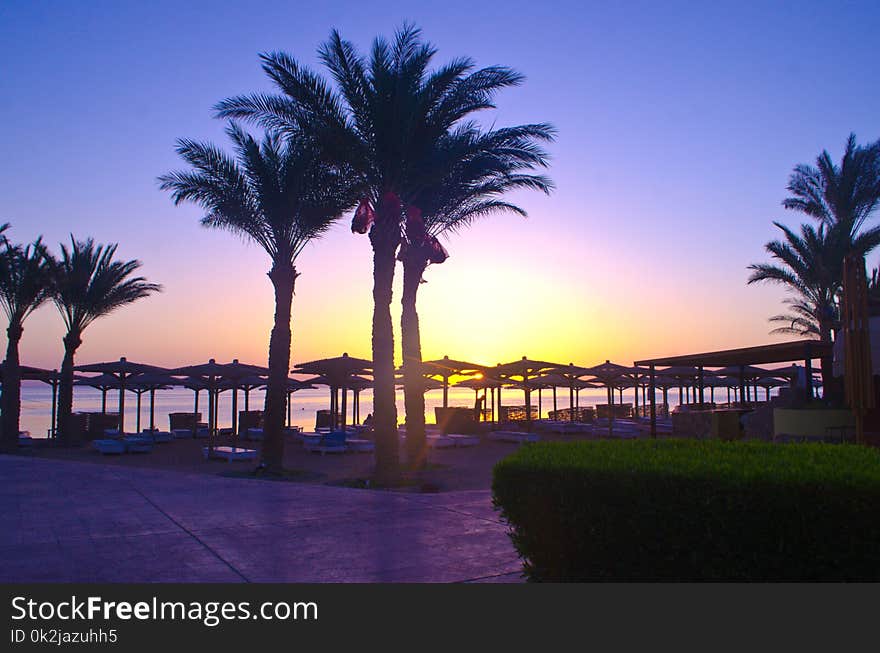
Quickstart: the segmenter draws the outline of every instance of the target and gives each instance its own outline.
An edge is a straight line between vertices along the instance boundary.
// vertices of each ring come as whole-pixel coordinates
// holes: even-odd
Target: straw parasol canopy
[[[52,389],[52,409],[50,433],[50,437],[55,437],[56,427],[58,390],[61,376],[57,369],[51,370],[29,366],[20,365],[20,377],[22,381],[38,381],[50,385]],[[0,380],[2,380],[2,370],[5,365],[0,365]],[[79,377],[77,374],[74,378],[74,382],[78,381]]]
[[[128,390],[136,393],[137,397],[137,431],[140,432],[141,405],[141,395],[146,392],[149,392],[150,398],[150,431],[155,430],[155,391],[161,389],[168,389],[181,383],[181,381],[168,374],[152,373],[146,373],[133,376],[130,380]]]
[[[316,374],[316,377],[309,379],[305,382],[314,385],[327,385],[330,390],[330,411],[333,428],[339,426],[337,419],[341,421],[341,426],[345,426],[347,418],[347,391],[352,390],[356,404],[354,408],[356,419],[359,419],[359,392],[373,383],[360,375],[364,373],[369,373],[372,369],[372,361],[365,359],[353,357],[344,352],[342,356],[323,359],[297,364],[292,371],[295,374]],[[339,394],[341,390],[341,412],[339,408]]]
[[[119,431],[124,433],[124,410],[125,392],[127,381],[132,375],[147,373],[168,373],[166,369],[156,366],[128,361],[126,357],[122,357],[117,361],[112,361],[74,366],[74,370],[84,372],[106,373],[115,376],[119,382]]]
[[[443,383],[443,408],[448,407],[448,390],[450,377],[460,375],[468,375],[482,373],[486,372],[486,366],[462,360],[452,359],[446,354],[443,358],[420,362],[420,369],[423,376],[430,378],[439,377]]]
[[[218,363],[212,358],[206,363],[185,366],[166,371],[171,375],[188,377],[188,382],[183,382],[184,386],[194,390],[196,394],[196,407],[198,403],[198,394],[201,389],[207,390],[209,401],[208,427],[209,431],[209,456],[212,452],[214,436],[217,430],[217,405],[220,392],[231,388],[235,391],[233,395],[233,434],[237,433],[237,419],[236,410],[237,388],[236,384],[239,380],[252,375],[268,374],[268,369],[261,366],[240,363],[236,358],[230,363]],[[194,380],[201,383],[192,383]],[[198,412],[196,408],[193,413]]]
[[[523,382],[519,387],[523,389],[525,397],[527,430],[531,430],[531,388],[528,383],[533,378],[547,371],[557,369],[564,366],[557,363],[529,359],[525,355],[521,359],[498,365],[491,372],[503,379]]]

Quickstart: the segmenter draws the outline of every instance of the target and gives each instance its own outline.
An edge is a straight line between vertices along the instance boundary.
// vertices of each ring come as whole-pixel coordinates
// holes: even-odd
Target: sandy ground
[[[76,448],[62,448],[37,444],[30,449],[20,449],[21,455],[89,463],[97,463],[142,468],[152,468],[218,475],[246,475],[256,467],[253,461],[228,462],[217,460],[205,461],[201,448],[208,443],[205,439],[181,439],[155,445],[151,453],[131,453],[120,455],[103,455],[86,445]],[[479,445],[465,448],[429,450],[428,469],[419,473],[403,491],[443,492],[461,490],[485,490],[491,487],[492,469],[497,462],[522,445],[483,440]],[[307,452],[297,440],[288,437],[285,448],[285,468],[292,471],[290,481],[321,484],[360,486],[362,481],[370,477],[374,464],[374,455],[365,453],[321,454]],[[244,441],[238,445],[258,449],[261,443]],[[558,439],[553,436],[543,435],[541,439]],[[224,437],[218,444],[229,444]],[[401,448],[401,461],[405,454]]]

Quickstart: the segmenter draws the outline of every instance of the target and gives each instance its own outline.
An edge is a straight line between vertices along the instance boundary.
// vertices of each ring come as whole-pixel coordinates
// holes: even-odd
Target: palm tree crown
[[[283,140],[277,132],[270,132],[260,143],[234,123],[226,130],[236,149],[234,158],[212,145],[183,139],[178,142],[177,152],[193,167],[191,171],[171,173],[160,177],[161,189],[171,191],[176,204],[186,201],[195,202],[207,211],[201,223],[208,227],[227,229],[251,239],[265,249],[274,262],[293,263],[307,242],[324,234],[338,217],[355,204],[355,186],[352,175],[343,167],[328,165],[309,141],[300,135]]]
[[[4,237],[2,244],[3,248],[0,252],[0,303],[8,319],[10,327],[18,328],[26,318],[52,295],[52,279],[45,248],[40,238],[31,245],[23,246],[10,243]]]
[[[107,245],[97,244],[90,238],[80,242],[71,235],[71,246],[60,245],[61,255],[54,264],[55,290],[53,299],[70,334],[80,334],[94,321],[112,312],[116,309],[161,290],[161,285],[147,282],[145,278],[131,276],[142,266],[138,260],[121,261],[114,259],[117,248],[116,244]]]
[[[827,150],[817,157],[815,167],[803,164],[796,166],[790,178],[787,188],[792,195],[782,203],[785,208],[800,211],[820,222],[828,225],[839,223],[848,224],[850,233],[857,234],[869,216],[880,204],[880,140],[866,146],[857,146],[856,135],[850,134],[840,164],[835,164]]]

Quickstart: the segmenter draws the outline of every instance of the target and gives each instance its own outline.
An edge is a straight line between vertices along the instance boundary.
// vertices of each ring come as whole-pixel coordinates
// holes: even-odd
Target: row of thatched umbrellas
[[[454,386],[472,388],[476,394],[491,392],[492,418],[494,422],[496,399],[500,417],[502,387],[523,390],[525,397],[527,424],[532,424],[531,393],[538,390],[540,411],[542,389],[552,389],[554,411],[558,413],[556,388],[569,388],[569,417],[574,422],[579,402],[579,393],[582,389],[605,387],[612,420],[615,389],[621,396],[625,388],[634,388],[636,413],[641,389],[643,405],[647,405],[648,369],[606,362],[593,367],[566,365],[524,358],[492,367],[446,357],[421,363],[425,390],[443,389],[443,408],[448,407],[449,379],[461,376],[468,377]],[[211,434],[217,431],[217,407],[220,393],[232,390],[232,431],[237,434],[238,418],[237,402],[239,389],[244,392],[244,409],[249,410],[249,392],[266,385],[267,368],[238,362],[218,363],[213,359],[206,363],[170,369],[129,361],[124,357],[114,361],[76,366],[75,371],[98,374],[90,377],[78,376],[76,384],[94,387],[102,391],[102,413],[107,411],[107,391],[118,390],[119,430],[124,431],[125,391],[134,392],[137,398],[137,430],[140,426],[142,395],[150,393],[150,429],[155,428],[155,391],[174,387],[185,387],[194,391],[194,414],[198,413],[200,391],[208,392],[208,426]],[[360,423],[360,392],[373,385],[369,377],[373,362],[344,354],[338,357],[322,359],[296,365],[292,371],[295,375],[316,375],[306,380],[288,379],[288,424],[290,420],[290,395],[298,390],[324,385],[330,388],[330,413],[333,427],[347,424],[347,392],[352,391],[354,423]],[[663,390],[663,403],[667,404],[667,391],[675,386],[679,387],[679,404],[683,401],[682,388],[693,388],[693,397],[703,403],[703,389],[709,387],[713,401],[715,387],[727,387],[730,402],[730,389],[739,390],[739,401],[750,401],[750,388],[764,387],[769,398],[769,388],[787,384],[792,371],[788,368],[772,370],[746,366],[712,371],[687,367],[679,367],[655,370],[654,386]],[[56,401],[59,376],[57,371],[22,367],[22,378],[44,381],[53,387],[52,431],[55,427]]]

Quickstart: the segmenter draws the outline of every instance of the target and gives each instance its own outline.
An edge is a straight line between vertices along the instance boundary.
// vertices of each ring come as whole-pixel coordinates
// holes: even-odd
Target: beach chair
[[[349,438],[345,440],[345,445],[348,451],[356,453],[371,453],[375,451],[375,445],[373,441],[367,439],[355,438]]]
[[[311,453],[319,453],[323,455],[327,453],[343,453],[347,451],[345,433],[344,431],[336,431],[323,435],[317,444],[311,444],[304,441],[304,448]]]
[[[151,437],[154,443],[164,443],[169,442],[174,438],[170,432],[155,430],[144,429],[142,432],[142,435]]]
[[[111,455],[124,454],[126,451],[126,445],[123,441],[116,439],[98,439],[92,441],[92,447],[104,455]]]
[[[140,435],[135,435],[122,438],[126,453],[147,453],[152,452],[154,444],[152,437]]]
[[[476,446],[480,444],[480,439],[477,435],[457,434],[447,434],[446,437],[452,440],[455,447],[460,448]]]
[[[495,431],[489,434],[489,439],[502,442],[517,443],[538,442],[540,438],[539,434],[513,431]]]
[[[262,428],[251,427],[247,429],[246,435],[246,439],[251,440],[262,440],[264,435]]]
[[[456,444],[454,439],[448,436],[438,434],[436,435],[432,434],[430,435],[426,435],[426,443],[429,448],[435,449],[454,448]]]
[[[257,451],[252,449],[247,449],[238,447],[222,446],[213,447],[213,452],[210,453],[209,447],[203,447],[203,455],[206,461],[209,457],[209,453],[214,458],[226,460],[228,462],[243,460],[256,460],[257,456]]]
[[[175,439],[188,439],[193,437],[192,429],[173,429],[171,432],[172,437]]]

